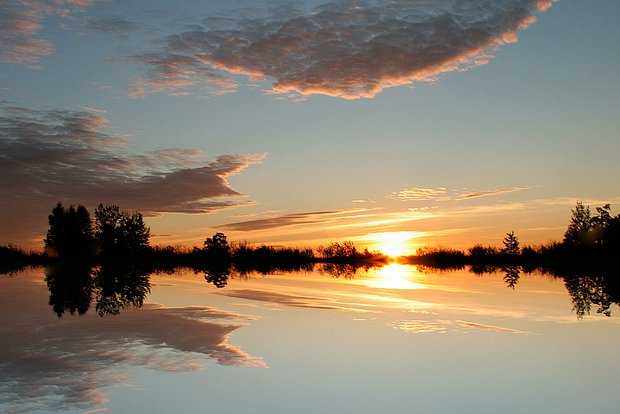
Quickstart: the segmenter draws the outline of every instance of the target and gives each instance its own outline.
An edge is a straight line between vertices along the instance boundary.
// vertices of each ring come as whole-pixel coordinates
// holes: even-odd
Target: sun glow
[[[368,280],[367,284],[373,287],[385,289],[420,289],[424,288],[424,284],[417,283],[411,280],[415,277],[415,272],[413,267],[394,263],[370,272],[372,277]]]
[[[423,235],[419,232],[412,232],[404,231],[402,232],[389,232],[369,234],[366,238],[369,242],[371,249],[377,250],[386,255],[392,257],[398,257],[413,254],[414,250],[412,247],[411,240]]]

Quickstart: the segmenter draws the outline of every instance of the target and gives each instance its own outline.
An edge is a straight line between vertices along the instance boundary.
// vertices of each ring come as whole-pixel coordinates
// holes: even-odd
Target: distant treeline
[[[348,269],[386,264],[391,260],[381,253],[358,249],[352,241],[334,242],[315,250],[308,248],[274,247],[265,245],[252,245],[246,242],[228,242],[226,234],[218,233],[206,238],[201,247],[185,248],[150,246],[150,230],[145,224],[141,213],[123,211],[117,206],[100,204],[94,211],[94,220],[86,208],[80,205],[66,208],[59,202],[48,217],[49,227],[45,239],[44,253],[27,253],[15,246],[0,246],[0,272],[5,273],[27,266],[38,266],[60,261],[80,262],[92,265],[123,262],[138,264],[151,270],[172,270],[178,267],[188,267],[196,269],[233,267],[240,273],[258,272],[265,273],[282,270],[310,270],[314,264],[321,263],[338,273],[338,268]],[[527,270],[583,266],[616,266],[620,251],[620,215],[612,216],[609,204],[596,208],[596,214],[592,214],[589,207],[578,201],[575,208],[571,209],[571,218],[562,241],[536,246],[521,246],[517,235],[512,231],[506,234],[501,247],[477,244],[466,251],[443,248],[420,249],[416,255],[397,259],[402,263],[421,265],[435,268],[456,269],[469,266],[474,273],[509,266],[519,266]]]
[[[334,242],[315,251],[309,248],[276,247],[264,245],[252,245],[246,242],[228,242],[226,234],[218,233],[206,238],[202,246],[189,249],[166,246],[150,246],[150,229],[145,225],[142,213],[123,211],[118,206],[100,204],[94,211],[94,219],[83,205],[64,207],[59,201],[48,217],[49,226],[44,242],[44,252],[26,252],[13,245],[0,246],[0,273],[16,271],[26,266],[36,266],[64,262],[70,262],[93,265],[130,263],[151,271],[170,271],[179,267],[187,267],[196,269],[211,268],[228,268],[233,266],[238,273],[258,272],[265,273],[281,270],[310,270],[315,263],[323,263],[336,265],[345,264],[355,267],[370,266],[387,262],[389,258],[381,253],[358,249],[352,241]]]
[[[620,214],[612,217],[610,204],[596,208],[596,215],[592,214],[589,207],[578,201],[575,208],[571,209],[570,222],[561,242],[552,242],[537,246],[521,246],[513,230],[505,235],[502,247],[478,244],[465,251],[446,248],[422,249],[414,256],[403,258],[403,263],[418,264],[439,268],[461,268],[467,265],[475,272],[505,266],[521,266],[527,269],[548,269],[602,266],[616,266],[620,261]]]

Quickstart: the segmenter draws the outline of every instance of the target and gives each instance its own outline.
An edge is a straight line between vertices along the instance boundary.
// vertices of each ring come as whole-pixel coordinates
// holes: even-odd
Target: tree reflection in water
[[[613,276],[615,269],[604,268],[578,269],[538,268],[537,271],[563,280],[577,317],[581,319],[585,316],[590,314],[593,307],[596,307],[596,312],[610,317],[612,304],[620,305],[620,282],[618,276]],[[534,269],[524,269],[519,266],[511,266],[500,269],[505,272],[504,281],[508,287],[514,289],[520,279],[520,272],[531,273]]]
[[[91,274],[92,270],[90,266],[79,263],[69,262],[60,262],[46,268],[46,279],[47,286],[50,292],[49,304],[60,319],[65,313],[84,315],[90,307],[93,293],[93,280]]]
[[[229,265],[225,266],[219,266],[215,265],[213,266],[207,266],[199,270],[195,270],[195,272],[203,271],[201,272],[204,273],[204,277],[207,282],[212,284],[218,288],[222,288],[226,286],[228,282],[229,277],[231,277],[231,268]]]
[[[126,308],[141,308],[146,297],[150,292],[150,275],[152,269],[124,263],[120,265],[106,265],[94,267],[80,263],[59,261],[46,269],[46,282],[50,293],[49,304],[58,317],[62,317],[65,313],[83,315],[90,309],[94,301],[94,308],[99,315],[116,315]],[[582,269],[550,268],[525,268],[521,266],[510,266],[498,267],[486,266],[470,266],[470,271],[477,275],[504,273],[503,279],[508,288],[515,289],[521,278],[521,274],[541,273],[563,280],[577,317],[581,319],[587,315],[594,309],[601,314],[611,317],[612,305],[620,305],[620,278],[612,276],[616,271],[607,267]],[[300,271],[300,269],[282,269],[278,267],[253,269],[249,266],[239,269],[227,263],[218,265],[217,262],[193,269],[196,274],[202,273],[206,282],[218,288],[226,287],[230,277],[248,277],[254,272],[264,275],[288,271]],[[358,271],[363,270],[368,271],[368,267],[345,263],[320,263],[315,266],[309,263],[302,270],[306,272],[315,270],[321,273],[326,273],[336,278],[353,279]],[[427,269],[434,269],[432,265]]]
[[[515,287],[518,283],[520,279],[520,268],[517,266],[510,266],[502,269],[505,273],[503,280],[504,280],[508,287],[514,289]]]
[[[108,265],[96,268],[93,273],[94,289],[97,301],[95,308],[99,315],[114,315],[119,314],[121,310],[133,307],[138,308],[142,307],[145,298],[150,291],[149,271],[136,266],[130,266],[122,265],[118,266]]]
[[[94,267],[70,262],[66,263],[60,262],[46,269],[46,281],[50,294],[49,304],[60,319],[65,313],[84,315],[90,308],[93,301],[95,302],[95,310],[101,316],[119,314],[121,310],[129,308],[141,308],[150,289],[149,271],[136,266],[126,265],[109,265]]]
[[[582,318],[587,314],[589,314],[594,304],[597,308],[596,312],[607,316],[611,316],[611,307],[614,303],[620,305],[620,288],[617,278],[608,277],[597,275],[589,275],[585,276],[573,276],[564,278],[566,288],[572,300],[573,308],[578,318]]]

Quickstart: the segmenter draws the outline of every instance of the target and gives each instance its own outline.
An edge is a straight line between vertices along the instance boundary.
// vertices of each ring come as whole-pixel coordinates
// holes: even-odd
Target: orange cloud
[[[0,61],[19,64],[36,62],[43,56],[53,53],[53,46],[47,41],[36,36],[42,28],[42,21],[49,16],[56,15],[66,18],[70,13],[82,10],[91,4],[92,0],[24,0],[18,1],[0,0],[0,57]]]
[[[463,200],[483,197],[492,196],[500,194],[509,193],[530,189],[527,187],[514,187],[516,188],[504,189],[498,189],[486,191],[473,192],[464,194],[457,196],[456,200]]]

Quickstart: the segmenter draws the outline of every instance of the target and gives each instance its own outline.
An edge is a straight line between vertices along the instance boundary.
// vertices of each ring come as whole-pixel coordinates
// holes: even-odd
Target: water
[[[236,276],[215,286],[190,270],[169,274],[141,275],[129,286],[99,273],[85,283],[46,276],[42,269],[0,276],[0,412],[72,413],[100,412],[113,413],[379,413],[575,413],[588,412],[615,413],[620,402],[616,381],[620,360],[620,311],[616,302],[605,308],[611,316],[596,312],[599,305],[593,303],[588,315],[586,299],[600,297],[601,286],[594,280],[571,284],[563,279],[540,275],[474,274],[462,271],[448,273],[424,272],[410,266],[392,265],[337,277],[315,272]]]

